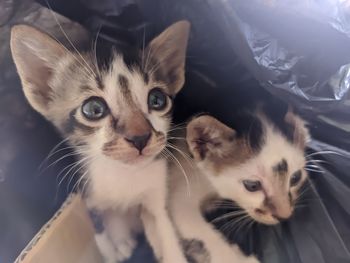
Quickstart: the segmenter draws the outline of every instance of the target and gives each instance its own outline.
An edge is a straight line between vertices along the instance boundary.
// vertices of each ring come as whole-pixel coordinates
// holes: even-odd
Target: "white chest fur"
[[[156,160],[149,163],[132,168],[130,167],[126,167],[115,161],[102,158],[93,162],[89,168],[89,188],[87,200],[89,208],[96,208],[99,210],[112,209],[116,208],[121,209],[127,209],[143,203],[152,192],[157,192],[162,191],[165,196],[166,188],[166,161],[162,159]]]

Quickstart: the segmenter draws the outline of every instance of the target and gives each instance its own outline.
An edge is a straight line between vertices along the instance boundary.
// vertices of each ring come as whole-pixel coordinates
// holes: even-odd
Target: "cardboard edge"
[[[24,261],[30,252],[36,247],[40,245],[40,241],[41,241],[45,234],[56,221],[62,214],[63,213],[68,210],[67,208],[76,202],[81,202],[81,198],[80,194],[75,193],[71,193],[67,198],[60,208],[47,223],[46,222],[34,237],[21,252],[14,262],[15,263],[19,263],[24,262]]]

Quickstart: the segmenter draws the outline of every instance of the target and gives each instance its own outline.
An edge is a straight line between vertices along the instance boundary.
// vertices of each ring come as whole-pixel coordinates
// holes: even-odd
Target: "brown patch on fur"
[[[118,139],[119,138],[116,138],[108,142],[104,143],[103,147],[102,145],[102,150],[103,152],[107,152],[114,147],[115,147],[116,143],[117,145]]]
[[[273,170],[273,171],[279,175],[286,175],[288,171],[288,164],[286,160],[284,159],[283,159],[271,169]]]
[[[151,124],[147,118],[146,118],[142,112],[134,111],[133,111],[125,117],[121,124],[125,126],[125,130],[126,132],[125,137],[130,138],[136,136],[141,136],[145,134],[151,133],[152,129],[153,129]]]
[[[200,116],[189,123],[187,127],[187,141],[191,152],[196,160],[205,160],[212,165],[212,167],[218,174],[227,167],[239,164],[249,159],[254,156],[254,151],[249,147],[249,143],[246,138],[237,138],[234,130],[210,116]]]
[[[100,90],[104,90],[104,86],[102,80],[100,76],[96,76],[95,78],[97,85],[97,86]]]
[[[126,100],[130,101],[132,100],[131,95],[131,93],[129,87],[129,83],[128,79],[124,76],[123,75],[119,75],[118,78],[119,85],[121,90],[121,92]]]
[[[79,131],[83,134],[81,135],[90,135],[94,133],[98,130],[99,130],[99,127],[94,127],[88,126],[80,122],[75,116],[78,109],[73,109],[69,114],[68,118],[63,125],[63,130],[66,135],[71,135],[77,131]]]

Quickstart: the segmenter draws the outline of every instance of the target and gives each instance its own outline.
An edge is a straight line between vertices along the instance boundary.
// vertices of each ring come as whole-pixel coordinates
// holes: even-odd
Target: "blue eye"
[[[165,109],[165,108],[167,105],[167,95],[158,88],[157,88],[150,90],[148,97],[148,105],[149,109],[155,110],[158,111]]]
[[[91,97],[85,101],[84,102],[82,106],[82,114],[89,120],[97,120],[101,119],[106,116],[108,112],[108,108],[105,101],[102,98],[98,97]]]
[[[245,185],[246,190],[248,190],[250,192],[254,192],[258,191],[262,189],[262,186],[260,181],[244,180],[243,183],[244,187]]]

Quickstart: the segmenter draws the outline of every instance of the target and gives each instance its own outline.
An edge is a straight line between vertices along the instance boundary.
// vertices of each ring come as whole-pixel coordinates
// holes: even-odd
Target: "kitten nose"
[[[138,149],[140,153],[141,153],[143,149],[144,149],[148,142],[151,136],[151,132],[144,134],[140,136],[125,137],[125,140],[131,144],[137,149]]]

